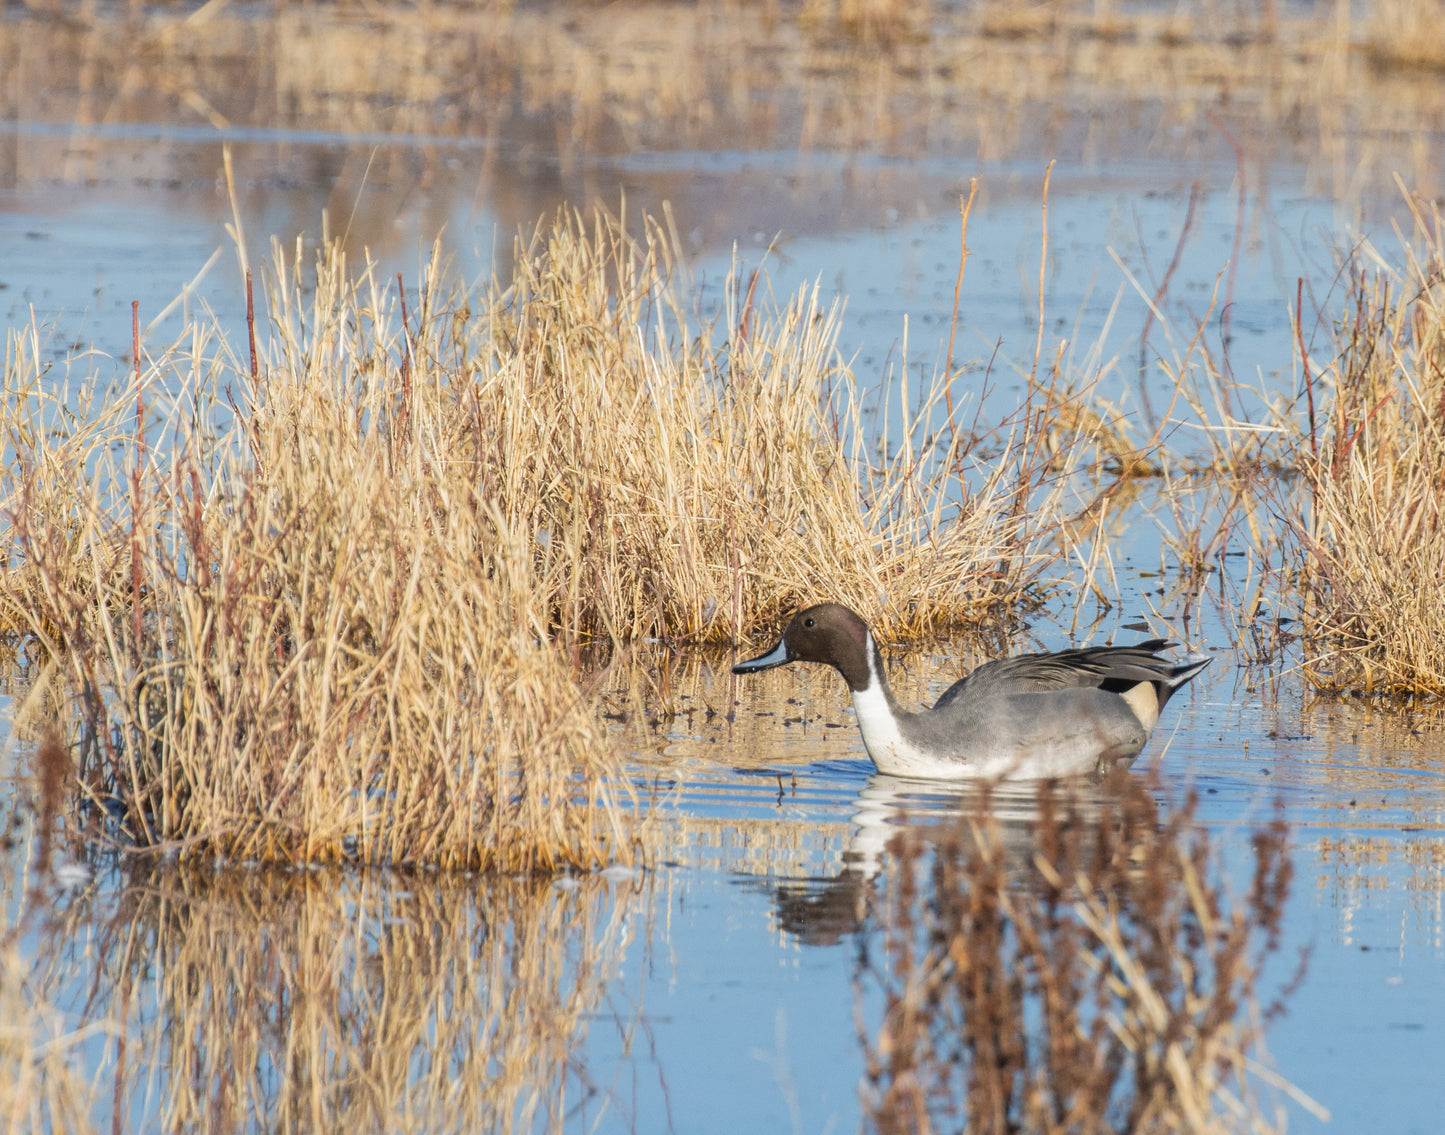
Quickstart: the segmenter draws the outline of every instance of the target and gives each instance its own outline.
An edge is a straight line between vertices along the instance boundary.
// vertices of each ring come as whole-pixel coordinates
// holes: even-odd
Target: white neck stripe
[[[858,723],[865,747],[876,765],[881,769],[897,766],[908,750],[884,690],[884,678],[879,672],[876,649],[870,630],[865,636],[864,647],[867,655],[869,679],[867,689],[853,692],[853,700]]]

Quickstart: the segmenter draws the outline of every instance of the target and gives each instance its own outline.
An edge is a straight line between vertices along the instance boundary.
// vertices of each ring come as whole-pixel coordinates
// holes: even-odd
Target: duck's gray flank
[[[986,663],[948,689],[930,710],[914,713],[900,707],[888,684],[881,654],[864,620],[843,605],[826,603],[798,612],[772,651],[734,667],[734,673],[749,673],[796,661],[822,662],[836,667],[849,685],[865,746],[880,772],[937,778],[1054,776],[1093,771],[1098,767],[1132,759],[1142,749],[1171,695],[1208,665],[1210,658],[1196,654],[1177,661],[1158,656],[1177,644],[1158,638],[1127,646],[1107,646],[1022,655]]]

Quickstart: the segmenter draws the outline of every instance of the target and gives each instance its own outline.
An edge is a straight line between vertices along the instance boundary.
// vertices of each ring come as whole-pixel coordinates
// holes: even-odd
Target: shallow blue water
[[[344,1027],[322,1014],[338,1049],[385,1031],[380,1009],[400,958],[440,950],[450,961],[423,998],[442,1021],[484,1022],[492,1011],[486,973],[502,980],[519,959],[489,952],[497,934],[531,944],[538,919],[572,959],[561,970],[579,984],[581,1015],[558,1037],[567,1059],[543,1089],[569,1131],[856,1130],[867,1063],[859,1032],[872,1036],[881,1020],[878,988],[858,974],[864,945],[876,960],[889,890],[885,844],[906,825],[947,829],[972,805],[945,786],[893,781],[872,772],[835,674],[795,665],[738,685],[734,719],[685,720],[689,698],[726,704],[726,660],[705,660],[676,688],[683,714],[641,744],[637,782],[661,793],[659,858],[652,872],[542,884],[518,907],[496,906],[499,883],[446,880],[435,907],[417,905],[437,883],[424,877],[300,872],[285,878],[232,864],[129,882],[113,872],[76,889],[47,883],[37,904],[8,888],[7,925],[23,922],[22,952],[62,971],[52,995],[75,1026],[120,1012],[137,1042],[178,1010],[166,969],[221,929],[297,1006],[312,1003],[333,983],[365,990]],[[1445,1097],[1438,1069],[1445,991],[1445,744],[1432,722],[1359,701],[1309,702],[1291,678],[1265,679],[1237,669],[1227,649],[1171,706],[1138,768],[1156,764],[1168,799],[1195,789],[1227,898],[1242,896],[1252,871],[1251,833],[1269,821],[1279,800],[1289,823],[1294,878],[1280,947],[1259,990],[1266,1001],[1292,973],[1300,950],[1309,951],[1307,975],[1268,1034],[1269,1064],[1333,1114],[1330,1131],[1435,1132]],[[120,1105],[135,1131],[153,1126],[179,1073],[171,1052],[131,1046]],[[964,665],[944,652],[906,657],[893,667],[904,699],[930,697]],[[1027,862],[1032,800],[1025,790],[997,801],[1010,853]],[[95,1037],[83,1048],[104,1085],[106,1123],[117,1059],[114,1041]],[[155,967],[121,966],[113,943],[134,933]],[[267,1061],[281,1061],[304,1018],[281,1016]],[[319,914],[278,915],[273,904],[315,892]],[[1293,1130],[1325,1129],[1310,1111],[1284,1100]],[[1062,645],[1068,636],[1044,619],[1034,627],[1046,645]],[[258,1081],[280,1098],[287,1077],[269,1072]],[[207,1061],[231,1059],[214,1041],[201,1045]],[[333,959],[320,972],[304,960],[317,951]],[[418,1067],[436,1056],[423,1043],[410,1059]]]
[[[1237,892],[1248,882],[1250,831],[1268,821],[1278,797],[1293,828],[1295,879],[1281,952],[1272,972],[1282,982],[1301,948],[1311,952],[1306,980],[1268,1036],[1277,1068],[1334,1113],[1333,1130],[1436,1131],[1445,1089],[1436,1073],[1445,1000],[1445,745],[1436,740],[1406,749],[1393,722],[1383,723],[1389,741],[1337,742],[1346,721],[1320,723],[1293,704],[1272,711],[1249,698],[1231,699],[1233,675],[1217,669],[1178,710],[1161,771],[1175,790],[1192,785],[1201,795],[1201,813]],[[718,1131],[735,1122],[775,1129],[792,1123],[782,1079],[791,1076],[806,1131],[857,1125],[857,1100],[838,1101],[833,1072],[856,1084],[864,1071],[851,1018],[857,931],[781,932],[775,888],[781,879],[832,877],[882,843],[866,818],[870,768],[835,760],[796,770],[804,788],[777,801],[776,787],[760,777],[750,808],[735,774],[695,772],[679,808],[692,815],[720,810],[755,824],[772,808],[777,827],[799,825],[808,833],[771,858],[726,843],[676,858],[705,865],[702,871],[676,868],[675,935],[669,946],[689,980],[643,983],[638,995],[655,1011],[658,1052],[692,1052],[702,1032],[720,1041],[675,1072],[661,1060],[674,1107],[694,1099],[700,1115],[713,1115],[709,1084],[750,1085],[739,1100],[729,1088]],[[1278,739],[1279,719],[1317,731],[1305,739]],[[924,793],[909,800],[909,811],[925,813],[942,802]],[[1306,1131],[1319,1125],[1311,1114],[1293,1107],[1290,1124]],[[817,914],[826,925],[829,908],[820,901]],[[731,851],[733,881],[722,874]],[[762,876],[768,885],[733,885]]]
[[[674,724],[634,745],[638,780],[675,785],[662,810],[668,841],[652,874],[544,888],[505,918],[485,907],[485,883],[448,884],[446,911],[418,907],[425,880],[324,875],[311,884],[342,901],[314,924],[276,916],[275,877],[232,864],[214,870],[220,895],[177,876],[131,884],[114,872],[72,889],[54,885],[32,905],[19,892],[23,847],[8,861],[6,920],[37,967],[65,965],[54,994],[74,1026],[114,1012],[144,1038],[165,1007],[164,965],[112,966],[111,942],[133,932],[183,946],[193,924],[221,949],[229,935],[266,963],[265,980],[300,1001],[335,977],[383,998],[398,957],[426,956],[439,939],[475,963],[433,977],[437,1017],[409,1056],[412,1080],[446,1019],[486,1021],[491,1006],[482,979],[517,960],[486,954],[484,924],[504,938],[554,916],[581,1007],[559,1078],[542,1083],[568,1130],[847,1131],[860,1126],[861,1028],[877,1028],[878,994],[857,982],[859,885],[902,822],[898,799],[872,775],[835,676],[791,669],[740,685],[705,665],[698,681],[714,705],[737,696],[736,719]],[[1230,642],[1237,594],[1214,604],[1154,593],[1160,552],[1139,512],[1117,544],[1112,612],[1056,605],[1030,628],[1039,647],[1061,647],[1086,636],[1128,638],[1139,619],[1211,645],[1217,661],[1171,706],[1149,751],[1172,790],[1194,787],[1231,884],[1245,887],[1250,834],[1283,799],[1296,868],[1277,977],[1308,947],[1308,976],[1268,1038],[1274,1067],[1331,1110],[1336,1132],[1438,1132],[1445,1103],[1445,742],[1438,723],[1355,701],[1310,703],[1297,678],[1246,671]],[[1242,229],[1232,170],[1139,162],[1098,169],[1059,167],[1050,190],[1043,351],[1100,380],[1141,424],[1162,417],[1167,401],[1160,368],[1208,316],[1206,340],[1242,381],[1293,394],[1290,308],[1301,276],[1328,317],[1332,245],[1345,237],[1344,205],[1307,196],[1284,170],[1263,198],[1249,194]],[[813,281],[848,300],[841,341],[866,389],[905,353],[914,372],[932,373],[947,352],[958,266],[957,200],[974,170],[960,163],[925,162],[905,194],[845,187],[855,170],[888,166],[882,159],[797,160],[793,155],[685,152],[596,159],[584,172],[605,202],[626,185],[633,201],[655,203],[683,178],[712,188],[672,202],[702,296],[713,296],[736,248],[749,265],[779,236],[769,269],[778,295]],[[154,350],[206,301],[239,343],[244,307],[215,140],[195,136],[194,173],[173,185],[116,179],[0,192],[0,312],[13,332],[35,315],[57,326],[46,352],[56,359],[93,344],[123,372],[134,299],[147,326],[205,269],[191,294],[147,334]],[[243,213],[253,261],[272,232],[314,250],[323,207],[358,212],[359,245],[413,280],[421,249],[443,225],[464,275],[476,275],[565,193],[522,194],[526,217],[460,175],[440,190],[332,202],[333,183],[243,177]],[[986,166],[985,191],[972,216],[954,359],[992,367],[993,393],[983,417],[1016,404],[1032,364],[1037,326],[1043,162]],[[97,1035],[82,1048],[104,1087],[101,1123],[118,1107],[135,1131],[155,1127],[181,1055],[133,1043],[120,1074],[114,1040]],[[916,701],[934,695],[966,666],[946,654],[901,660],[898,688]],[[1182,233],[1194,182],[1203,187],[1163,308],[1176,327],[1153,326],[1141,385],[1138,334]],[[956,823],[950,794],[910,788],[905,811],[931,824]],[[278,1020],[263,1079],[275,1092],[294,1033]],[[348,151],[331,138],[286,137],[340,165]],[[238,141],[243,176],[248,158],[277,140],[256,133]],[[313,971],[294,963],[334,938],[341,944]],[[1291,1127],[1313,1131],[1319,1121],[1291,1104]],[[159,893],[174,901],[174,923],[147,905]],[[380,1018],[356,1011],[357,1037]],[[464,174],[472,160],[463,145],[452,158]]]

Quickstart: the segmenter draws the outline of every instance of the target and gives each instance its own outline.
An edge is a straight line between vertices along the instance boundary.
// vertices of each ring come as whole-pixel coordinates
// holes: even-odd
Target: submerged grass
[[[65,1015],[48,1003],[38,998],[31,982],[31,974],[11,931],[0,934],[0,1133],[47,1131],[79,1134],[97,1129],[90,1119],[96,1098],[94,1086],[80,1073],[74,1053],[97,1029],[70,1027]]]
[[[32,956],[35,922],[25,912],[43,876],[48,876],[45,839],[48,823],[43,804],[32,809],[21,791],[0,797],[0,1133],[7,1135],[44,1131],[80,1135],[99,1129],[93,1119],[99,1091],[84,1071],[84,1051],[113,1030],[103,1010],[80,1022],[59,1003],[54,954],[39,960]]]
[[[147,353],[136,331],[131,373],[52,373],[38,328],[10,338],[3,419],[4,576],[0,617],[48,658],[20,709],[21,730],[58,720],[88,814],[118,817],[128,838],[150,846],[266,860],[437,864],[505,870],[584,868],[633,854],[614,776],[620,766],[575,678],[582,648],[642,641],[735,643],[804,602],[827,596],[854,605],[891,637],[1005,623],[1038,594],[1038,575],[1059,553],[1040,547],[1063,507],[1063,483],[1088,437],[1046,432],[1042,400],[993,431],[962,428],[945,381],[910,395],[906,368],[870,418],[835,347],[836,315],[807,290],[776,309],[735,272],[720,323],[692,320],[674,245],[652,221],[632,240],[621,221],[564,215],[517,246],[513,276],[474,292],[446,280],[436,260],[411,296],[327,246],[312,273],[278,247],[264,290],[271,332],[239,358],[210,323],[191,324],[174,344]]]

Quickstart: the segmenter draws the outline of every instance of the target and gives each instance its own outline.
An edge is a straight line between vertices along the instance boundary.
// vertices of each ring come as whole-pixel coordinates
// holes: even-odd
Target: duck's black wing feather
[[[1025,654],[985,663],[948,689],[937,701],[935,710],[962,698],[981,699],[996,695],[1034,692],[1071,687],[1091,687],[1123,690],[1142,682],[1170,683],[1180,668],[1172,661],[1157,657],[1157,653],[1178,644],[1164,639],[1152,639],[1128,646],[1089,647],[1050,653]]]

